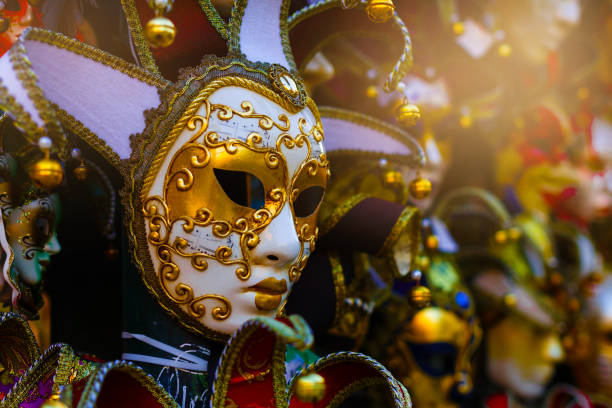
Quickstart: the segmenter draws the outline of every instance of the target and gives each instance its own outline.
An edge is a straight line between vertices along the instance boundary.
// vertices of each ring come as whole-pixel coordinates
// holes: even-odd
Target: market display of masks
[[[612,3],[598,0],[35,0],[0,0],[0,408],[134,407],[227,408],[309,407],[496,408],[612,408]]]

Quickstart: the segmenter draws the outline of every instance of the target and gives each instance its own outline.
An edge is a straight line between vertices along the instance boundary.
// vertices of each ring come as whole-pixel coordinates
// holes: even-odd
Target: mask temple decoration
[[[207,1],[204,12],[227,46],[227,57],[206,56],[198,67],[183,70],[175,83],[161,77],[150,47],[137,39],[141,21],[135,21],[131,1],[123,2],[142,68],[126,62],[103,51],[55,33],[38,29],[27,30],[0,62],[0,102],[19,128],[34,141],[43,135],[60,139],[64,128],[91,146],[123,175],[124,187],[122,194],[132,258],[145,286],[163,310],[193,335],[226,341],[229,337],[208,396],[213,407],[251,403],[254,397],[283,406],[302,406],[306,394],[297,392],[309,384],[299,376],[295,380],[296,397],[287,392],[284,380],[284,364],[276,364],[287,343],[303,349],[312,343],[310,330],[300,318],[275,319],[314,248],[318,232],[316,221],[329,174],[321,117],[300,78],[289,46],[288,25],[303,23],[312,16],[331,18],[345,28],[367,18],[362,7],[344,11],[336,1],[323,1],[288,17],[289,1],[235,1],[229,23],[225,23]],[[326,384],[325,392],[316,399],[327,405],[356,376],[387,384],[396,406],[411,406],[407,391],[380,364],[362,355],[349,353],[328,358],[306,368],[302,374],[318,373]],[[388,79],[389,90],[394,88],[411,59],[410,48],[403,43],[398,61]],[[101,384],[109,371],[135,372],[123,363],[100,367],[90,380]],[[236,355],[248,356],[251,349],[263,353],[269,364],[256,365],[236,360]],[[269,385],[261,395],[247,392],[254,377]],[[194,359],[187,365],[200,373],[207,371],[206,361]],[[351,374],[346,378],[335,377],[333,368],[344,366]],[[82,396],[94,401],[98,392],[94,387]],[[403,27],[397,15],[392,17],[392,27]],[[157,396],[168,397],[156,387],[149,387]],[[124,337],[146,339],[139,334],[124,333]]]

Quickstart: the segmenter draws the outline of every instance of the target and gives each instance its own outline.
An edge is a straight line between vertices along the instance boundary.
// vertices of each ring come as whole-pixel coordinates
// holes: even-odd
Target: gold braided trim
[[[386,383],[385,379],[377,377],[372,377],[358,380],[348,385],[339,391],[329,402],[326,406],[326,408],[335,408],[341,405],[342,402],[349,396],[356,391],[363,388],[376,385],[384,384]]]
[[[318,14],[333,8],[341,7],[341,0],[328,0],[313,4],[295,12],[288,19],[288,23],[289,29],[293,29],[297,25],[302,22]]]
[[[225,22],[219,14],[217,10],[213,4],[211,0],[198,0],[201,8],[205,14],[212,26],[213,26],[223,39],[227,41],[228,37],[228,31],[227,26]]]
[[[40,357],[40,351],[35,338],[26,320],[14,313],[0,313],[0,364],[10,371],[15,371],[17,364],[24,364],[28,366]],[[11,361],[12,357],[18,358],[22,361]],[[15,352],[8,352],[10,350],[17,351]]]
[[[141,191],[141,200],[145,201],[148,196],[152,183],[162,164],[168,151],[182,132],[190,118],[195,114],[205,100],[206,100],[216,91],[221,88],[231,86],[238,86],[255,92],[271,100],[275,103],[291,113],[295,114],[301,110],[288,102],[287,100],[265,86],[257,82],[237,76],[227,76],[212,81],[204,87],[189,105],[181,117],[173,127],[159,148],[143,181],[143,187]],[[316,120],[320,122],[317,109],[312,99],[308,98],[306,106],[312,110]],[[172,109],[172,104],[168,111],[168,114]]]
[[[320,115],[324,118],[329,118],[347,121],[357,125],[365,127],[384,134],[403,144],[413,152],[413,159],[414,163],[407,163],[410,165],[417,165],[422,167],[425,163],[425,154],[420,144],[408,133],[403,131],[397,127],[367,115],[348,110],[324,106],[319,108]]]
[[[329,261],[332,268],[332,275],[336,299],[335,306],[335,313],[332,327],[336,327],[339,326],[341,317],[344,311],[344,301],[347,295],[346,290],[346,286],[342,267],[339,255],[336,251],[333,251],[328,254]]]
[[[319,228],[320,232],[320,236],[323,236],[336,226],[341,219],[345,216],[355,207],[365,199],[371,197],[367,195],[362,193],[358,193],[344,201],[344,202],[335,208],[330,215],[325,218],[320,224]]]
[[[150,47],[144,36],[143,30],[137,10],[135,6],[134,0],[121,0],[121,2],[123,9],[133,42],[137,52],[139,61],[145,69],[151,73],[161,77],[161,73],[153,55]]]
[[[278,338],[275,343],[272,360],[273,390],[277,407],[282,406],[288,407],[288,393],[285,373],[286,375],[286,365],[285,356],[287,347],[285,342],[282,339]]]
[[[171,83],[166,80],[157,72],[149,72],[140,67],[104,51],[74,39],[72,39],[61,34],[41,29],[31,28],[25,36],[25,40],[32,40],[41,42],[61,48],[94,61],[110,67],[124,74],[158,88],[165,88]]]
[[[37,140],[44,132],[44,130],[40,128],[32,118],[29,112],[25,111],[22,105],[18,103],[15,99],[3,85],[1,85],[1,78],[0,81],[0,108],[6,112],[9,112],[15,119],[15,125],[23,131],[26,139],[32,144],[36,144]]]
[[[87,382],[77,408],[96,407],[97,400],[103,387],[102,386],[108,374],[113,371],[117,371],[125,373],[129,375],[151,394],[156,401],[164,408],[177,408],[180,406],[157,381],[143,370],[133,364],[122,361],[116,361],[107,363],[99,367]]]
[[[392,251],[393,248],[402,234],[406,232],[411,236],[411,252],[414,258],[418,251],[421,219],[419,211],[416,207],[406,207],[402,212],[393,226],[390,233],[387,236],[382,246],[378,252],[377,256],[384,256]]]
[[[116,169],[121,170],[122,166],[121,160],[117,153],[110,148],[103,139],[100,138],[78,120],[55,104],[52,103],[52,106],[55,110],[60,121],[66,128],[86,142],[112,164]]]
[[[474,187],[464,187],[454,190],[445,196],[445,197],[435,209],[434,216],[446,222],[448,221],[448,217],[457,206],[465,205],[473,201],[478,201],[485,205],[498,219],[501,228],[508,229],[513,225],[512,220],[510,215],[501,201],[493,194],[483,189]]]

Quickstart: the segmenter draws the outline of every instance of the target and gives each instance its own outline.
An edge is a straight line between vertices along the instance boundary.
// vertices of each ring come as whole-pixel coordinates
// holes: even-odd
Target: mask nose
[[[61,250],[61,246],[57,238],[57,235],[54,233],[49,241],[45,244],[44,248],[45,252],[46,252],[51,255],[55,255],[59,253]]]
[[[565,360],[565,354],[560,340],[557,335],[551,333],[545,340],[543,344],[543,352],[544,356],[548,361],[556,363]]]
[[[301,245],[297,235],[292,214],[287,202],[281,211],[259,235],[260,241],[252,253],[252,259],[255,264],[282,267],[294,263],[300,252]]]

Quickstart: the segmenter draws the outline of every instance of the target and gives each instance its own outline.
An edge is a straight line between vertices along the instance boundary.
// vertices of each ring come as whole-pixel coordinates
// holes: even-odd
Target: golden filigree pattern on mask
[[[28,205],[8,210],[12,214],[8,216],[9,220],[6,221],[6,232],[8,236],[16,238],[22,249],[22,255],[24,259],[29,260],[33,259],[37,252],[45,252],[44,246],[51,238],[54,230],[55,220],[55,205],[50,197],[45,197],[35,201],[36,205]],[[18,216],[13,220],[13,215]]]
[[[258,233],[263,229],[279,214],[285,203],[289,201],[302,249],[295,263],[289,266],[289,279],[295,282],[304,267],[317,235],[316,218],[328,176],[328,162],[323,152],[314,158],[309,136],[319,143],[324,138],[320,122],[305,130],[307,121],[301,117],[298,121],[299,134],[295,138],[289,134],[290,121],[286,114],[279,114],[276,120],[256,112],[251,101],[241,102],[241,110],[204,100],[205,114],[194,114],[186,123],[185,128],[195,133],[173,155],[169,163],[164,180],[163,196],[149,196],[143,204],[142,211],[148,226],[147,242],[155,248],[155,255],[159,262],[158,273],[159,281],[167,296],[180,305],[186,305],[191,316],[199,319],[207,313],[202,301],[212,298],[222,304],[212,309],[212,317],[217,320],[227,319],[231,313],[231,302],[223,296],[211,294],[196,296],[192,287],[179,281],[180,269],[173,256],[189,258],[194,271],[206,272],[210,259],[225,266],[234,266],[236,278],[246,282],[251,276],[250,253],[260,241]],[[262,207],[247,206],[237,202],[227,194],[217,176],[218,171],[246,174],[258,180],[262,185],[264,194]],[[240,257],[236,257],[229,245],[219,245],[213,254],[201,250],[191,253],[186,250],[190,247],[188,240],[179,236],[172,238],[176,230],[192,235],[196,227],[209,228],[213,238],[231,240],[232,233],[239,236]],[[244,140],[224,136],[215,126],[209,126],[212,121],[228,122],[235,117],[257,120],[260,131],[251,131]],[[286,159],[281,148],[291,149],[307,147],[307,156],[290,182]],[[281,131],[274,144],[267,140],[273,127]]]

